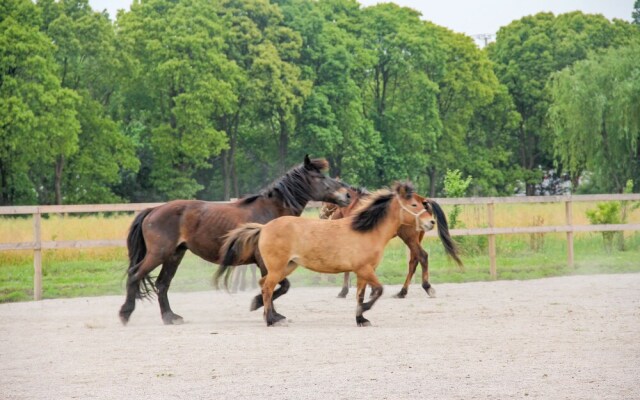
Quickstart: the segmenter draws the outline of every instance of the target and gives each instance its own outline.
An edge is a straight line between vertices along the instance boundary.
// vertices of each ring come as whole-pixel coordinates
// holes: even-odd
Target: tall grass
[[[567,268],[567,247],[565,234],[547,234],[536,236],[528,234],[497,236],[497,261],[498,279],[527,279],[568,274],[603,273],[640,271],[640,232],[625,232],[625,251],[605,251],[601,232],[574,234],[575,268]],[[43,297],[48,298],[116,294],[123,294],[127,263],[126,248],[89,248],[48,250],[43,251]],[[428,251],[432,283],[490,280],[487,237],[477,236],[456,237],[463,252],[464,271],[447,258],[438,239],[430,237],[423,240],[423,247]],[[131,213],[79,215],[51,215],[42,220],[42,241],[124,239],[133,217]],[[30,300],[33,296],[33,251],[2,251],[0,255],[0,302]],[[543,203],[539,204],[495,204],[495,226],[500,227],[541,225],[563,225],[565,221],[564,204]],[[211,288],[211,278],[216,267],[188,253],[181,265],[172,284],[172,291],[206,290]],[[398,284],[404,281],[407,269],[407,249],[399,239],[393,239],[387,247],[378,272],[384,284]],[[33,218],[0,218],[0,242],[33,242]],[[466,228],[487,227],[487,211],[484,205],[463,205],[459,218]],[[324,276],[299,268],[291,277],[293,285],[340,285],[342,278]],[[595,205],[586,203],[574,203],[573,220],[575,225],[588,224],[585,211]],[[639,223],[640,209],[629,216],[628,223]],[[308,210],[302,217],[317,218],[316,210]],[[445,213],[452,208],[445,206]],[[416,273],[416,282],[421,274]]]

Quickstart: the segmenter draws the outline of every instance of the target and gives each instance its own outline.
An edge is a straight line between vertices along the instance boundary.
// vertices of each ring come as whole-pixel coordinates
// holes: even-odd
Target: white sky
[[[500,27],[524,16],[548,11],[558,14],[578,10],[588,13],[597,13],[602,14],[609,19],[617,18],[630,21],[634,0],[395,0],[394,3],[412,8],[420,11],[425,19],[455,31],[470,35],[485,34],[495,34]],[[113,20],[118,9],[129,9],[132,0],[89,0],[90,5],[97,11],[107,10]],[[359,0],[360,4],[366,6],[389,1],[372,0]]]

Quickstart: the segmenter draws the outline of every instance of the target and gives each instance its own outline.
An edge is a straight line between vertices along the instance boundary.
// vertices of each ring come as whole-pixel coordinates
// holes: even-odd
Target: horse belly
[[[298,261],[294,262],[305,267],[306,268],[315,272],[326,273],[339,273],[351,271],[353,270],[353,265],[348,261],[349,260],[323,257],[313,257],[307,256],[303,257],[298,257]]]

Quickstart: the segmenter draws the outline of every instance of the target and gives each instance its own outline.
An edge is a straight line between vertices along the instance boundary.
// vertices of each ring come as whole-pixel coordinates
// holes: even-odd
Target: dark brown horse
[[[231,271],[230,267],[258,250],[267,273],[261,280],[265,322],[270,326],[286,318],[273,310],[274,288],[300,265],[311,270],[324,273],[355,272],[358,278],[356,320],[357,326],[369,326],[369,321],[363,317],[363,313],[372,307],[382,294],[383,288],[374,271],[382,258],[385,245],[395,236],[401,225],[406,225],[416,230],[428,231],[436,225],[432,216],[422,203],[422,198],[416,195],[410,183],[399,183],[391,190],[381,190],[373,194],[366,200],[366,204],[352,216],[337,220],[323,220],[289,217],[277,218],[266,224],[249,223],[230,231],[221,251],[223,261],[215,277],[216,283],[223,274],[227,283]],[[364,302],[364,289],[368,284],[372,289],[372,296],[368,302]]]
[[[127,239],[129,261],[126,299],[119,312],[122,323],[126,324],[135,308],[135,300],[150,295],[152,291],[157,293],[162,319],[166,325],[183,323],[183,318],[171,310],[167,295],[170,284],[187,249],[209,262],[220,263],[219,253],[225,235],[231,230],[246,222],[266,223],[280,216],[299,216],[310,200],[332,202],[342,206],[348,205],[350,196],[344,184],[323,174],[328,168],[328,162],[323,159],[310,159],[306,156],[303,164],[292,169],[258,194],[249,196],[232,203],[225,204],[194,200],[176,200],[157,207],[144,210],[133,221]],[[264,272],[254,254],[237,261],[237,265],[257,262]],[[148,274],[162,263],[162,268],[154,283]],[[280,284],[279,295],[288,290],[289,283],[285,278]]]
[[[407,277],[401,290],[394,297],[403,298],[408,294],[408,289],[419,262],[422,268],[422,287],[430,297],[435,297],[435,291],[429,281],[428,254],[421,245],[425,232],[417,230],[410,226],[401,225],[396,234],[406,245],[410,251],[410,257]],[[457,249],[449,234],[446,216],[438,204],[433,200],[420,197],[427,211],[435,217],[437,223],[439,236],[448,255],[452,257],[459,266],[463,265],[459,257]],[[364,188],[349,188],[352,201],[348,206],[342,207],[332,203],[323,203],[320,213],[320,219],[340,219],[349,216],[362,205],[360,201],[370,195]],[[349,272],[344,272],[343,288],[337,297],[345,298],[349,290]]]

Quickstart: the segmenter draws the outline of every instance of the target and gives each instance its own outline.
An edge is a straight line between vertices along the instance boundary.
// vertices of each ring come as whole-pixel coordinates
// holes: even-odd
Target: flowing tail
[[[427,202],[431,205],[437,224],[438,230],[438,234],[447,254],[454,260],[459,267],[464,268],[463,264],[459,256],[459,251],[455,243],[452,239],[449,233],[448,224],[445,213],[439,205],[434,200],[428,199]]]
[[[227,235],[224,243],[220,251],[222,261],[219,268],[214,277],[214,284],[217,289],[219,286],[219,281],[224,273],[224,281],[225,287],[228,291],[228,282],[232,271],[230,267],[246,263],[245,260],[252,258],[258,249],[258,242],[261,230],[264,225],[256,223],[247,223],[231,231]]]
[[[129,264],[127,272],[131,283],[131,278],[137,273],[141,262],[146,256],[147,250],[142,231],[142,225],[143,221],[154,208],[148,208],[139,213],[131,224],[127,238],[127,246],[128,250]],[[132,284],[137,285],[137,298],[149,298],[155,291],[155,285],[149,276],[145,276],[142,280],[138,280]]]

